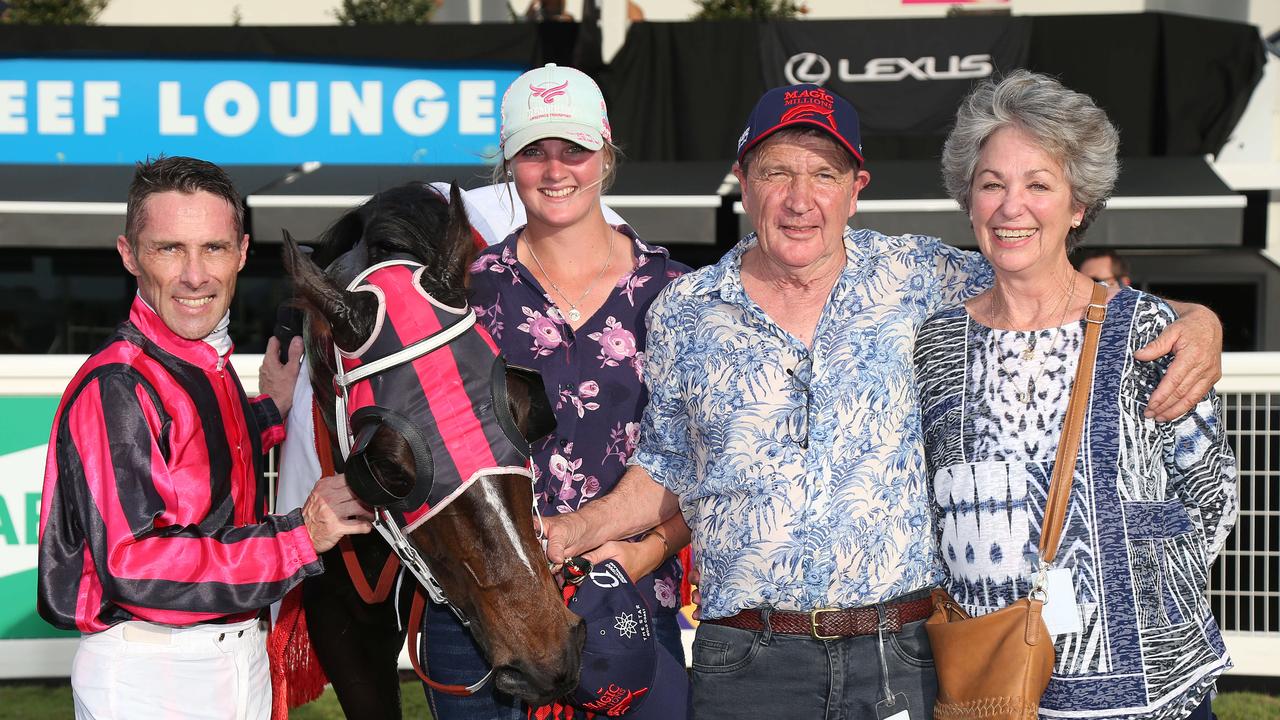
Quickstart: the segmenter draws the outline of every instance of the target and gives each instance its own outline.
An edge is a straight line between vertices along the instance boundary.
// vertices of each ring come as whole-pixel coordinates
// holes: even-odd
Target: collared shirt
[[[744,292],[740,270],[743,254],[757,243],[750,234],[717,264],[677,279],[655,302],[649,316],[650,338],[646,377],[651,395],[634,462],[677,496],[693,535],[700,570],[704,617],[725,617],[744,609],[767,606],[788,610],[867,605],[936,583],[942,575],[933,542],[912,363],[915,332],[939,308],[975,294],[990,283],[990,270],[978,253],[958,251],[929,236],[887,236],[865,229],[845,232],[846,262],[820,318],[810,349],[777,325]]]
[[[628,225],[616,227],[634,241],[635,270],[621,277],[600,309],[575,331],[562,317],[549,296],[515,255],[519,229],[502,242],[485,250],[471,267],[470,302],[510,363],[539,370],[558,421],[554,433],[534,448],[535,491],[541,513],[554,515],[575,510],[612,490],[620,479],[639,435],[639,420],[648,397],[641,379],[647,374],[645,313],[660,291],[689,268],[670,259],[665,249],[644,244]],[[657,611],[674,612],[679,603],[679,564],[674,557],[636,584]]]
[[[53,422],[43,489],[39,537],[38,610],[54,626],[94,633],[122,621],[135,619],[173,625],[249,619],[305,578],[323,571],[298,510],[283,516],[267,516],[263,451],[283,439],[283,425],[273,402],[265,397],[248,400],[230,363],[204,341],[183,339],[168,329],[158,315],[139,298],[111,341],[86,361],[68,387]]]

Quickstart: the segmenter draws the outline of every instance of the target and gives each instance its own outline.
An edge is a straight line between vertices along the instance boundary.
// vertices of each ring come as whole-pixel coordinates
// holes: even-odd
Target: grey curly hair
[[[1086,208],[1080,225],[1068,231],[1067,250],[1075,248],[1112,193],[1119,171],[1118,158],[1119,134],[1102,109],[1088,96],[1069,89],[1052,77],[1018,69],[999,81],[991,79],[981,82],[962,102],[956,116],[956,124],[944,144],[941,164],[943,181],[948,193],[968,213],[972,182],[983,145],[997,130],[1012,126],[1024,131],[1063,167],[1075,203]]]

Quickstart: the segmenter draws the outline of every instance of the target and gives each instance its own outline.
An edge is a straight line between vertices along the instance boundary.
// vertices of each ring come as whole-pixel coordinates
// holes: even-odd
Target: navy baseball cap
[[[853,155],[859,168],[864,164],[858,116],[853,106],[844,98],[817,85],[800,84],[770,89],[759,99],[748,118],[747,125],[738,141],[737,158],[739,164],[750,149],[774,133],[786,127],[809,126],[824,130]]]
[[[680,720],[688,717],[689,683],[686,671],[655,638],[647,603],[619,565],[611,559],[594,566],[569,600],[567,607],[585,621],[587,633],[583,649],[579,686],[565,698],[568,703],[597,716]]]

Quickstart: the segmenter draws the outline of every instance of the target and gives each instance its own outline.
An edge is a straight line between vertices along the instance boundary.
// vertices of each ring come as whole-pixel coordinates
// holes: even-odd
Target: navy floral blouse
[[[516,240],[523,228],[516,230],[501,243],[484,250],[471,267],[470,301],[480,321],[485,325],[510,363],[539,370],[556,414],[557,430],[533,450],[535,490],[541,511],[548,516],[571,511],[615,488],[639,438],[639,423],[649,396],[643,382],[646,336],[645,315],[654,299],[673,279],[688,271],[687,267],[670,259],[666,249],[645,244],[628,225],[615,227],[633,240],[635,268],[618,281],[602,307],[576,331],[564,320],[548,294],[516,256]],[[678,560],[673,557],[637,584],[658,612],[674,612],[678,608],[680,571]]]

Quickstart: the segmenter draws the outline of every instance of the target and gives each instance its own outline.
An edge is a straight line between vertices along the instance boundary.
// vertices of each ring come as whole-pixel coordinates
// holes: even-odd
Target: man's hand
[[[593,548],[582,542],[589,527],[577,511],[543,518],[547,541],[546,550],[548,561],[556,568],[560,567],[566,559],[576,556]]]
[[[353,534],[364,534],[372,531],[373,512],[357,499],[348,486],[343,475],[323,477],[318,481],[302,507],[303,519],[317,553],[323,553],[335,546],[341,537]]]
[[[701,578],[699,570],[695,562],[690,568],[688,578],[691,585],[691,600],[695,607],[693,614],[693,620],[701,620],[701,608],[702,598],[700,588],[700,582]]]
[[[1134,355],[1138,361],[1153,361],[1171,352],[1174,357],[1163,378],[1149,399],[1144,415],[1161,422],[1175,419],[1190,411],[1209,391],[1221,377],[1222,327],[1215,313],[1200,305],[1170,302],[1181,317],[1166,328],[1162,334]]]
[[[303,346],[301,337],[295,336],[290,342],[288,353],[288,362],[284,364],[279,363],[279,341],[274,336],[269,339],[259,372],[259,389],[261,394],[268,395],[274,402],[282,417],[287,417],[291,407],[294,388],[298,377]]]

